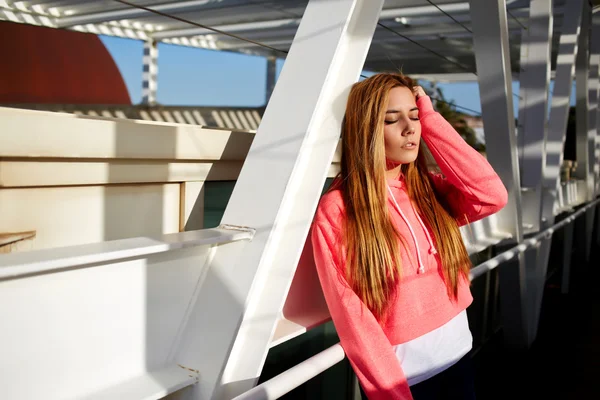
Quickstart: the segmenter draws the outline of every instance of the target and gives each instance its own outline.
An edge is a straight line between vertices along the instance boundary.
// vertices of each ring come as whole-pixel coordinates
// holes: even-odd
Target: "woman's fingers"
[[[427,95],[424,90],[421,86],[417,86],[413,87],[413,92],[417,100],[421,97]]]

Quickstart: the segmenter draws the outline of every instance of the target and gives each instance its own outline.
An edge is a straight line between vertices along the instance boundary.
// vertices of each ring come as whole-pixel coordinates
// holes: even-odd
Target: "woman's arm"
[[[313,251],[317,271],[327,304],[343,348],[362,386],[370,400],[412,400],[411,392],[393,347],[376,319],[348,284],[340,268],[339,251],[341,245],[338,225],[341,220],[341,212],[337,206],[332,204],[327,211],[319,207],[311,232]]]
[[[432,175],[432,180],[437,193],[444,198],[452,213],[460,225],[468,224],[497,212],[507,204],[507,191],[499,177],[485,158],[468,144],[442,116],[434,110],[430,98],[426,96],[418,96],[417,104],[422,128],[422,137],[427,145],[441,170],[444,175]]]

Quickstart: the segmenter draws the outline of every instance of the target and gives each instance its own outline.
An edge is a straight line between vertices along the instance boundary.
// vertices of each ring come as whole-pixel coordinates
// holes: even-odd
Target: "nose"
[[[410,125],[402,132],[402,136],[407,136],[416,134],[415,133],[415,128],[411,125]]]

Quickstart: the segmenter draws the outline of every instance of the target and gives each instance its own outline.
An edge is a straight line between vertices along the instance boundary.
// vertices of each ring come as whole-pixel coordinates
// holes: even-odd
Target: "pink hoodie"
[[[389,191],[394,197],[388,196],[389,211],[395,225],[405,240],[408,251],[402,251],[403,278],[399,281],[386,321],[380,323],[349,286],[345,278],[341,231],[344,218],[344,206],[341,191],[337,189],[329,191],[321,198],[311,230],[311,237],[316,267],[328,307],[343,347],[362,385],[370,400],[412,399],[408,384],[393,347],[414,339],[443,325],[469,306],[472,301],[468,280],[463,279],[459,286],[458,299],[453,301],[448,295],[441,271],[440,262],[432,234],[412,207],[403,180],[388,179]],[[422,136],[444,175],[432,175],[437,193],[444,197],[459,225],[476,221],[499,211],[507,203],[507,192],[502,182],[484,157],[466,143],[445,119],[434,110],[429,97],[421,97],[417,102],[422,128]],[[399,211],[393,201],[398,202]]]

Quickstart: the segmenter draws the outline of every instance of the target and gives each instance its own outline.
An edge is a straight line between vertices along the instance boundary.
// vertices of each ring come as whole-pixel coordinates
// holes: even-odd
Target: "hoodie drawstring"
[[[420,216],[416,211],[413,205],[413,210],[420,224],[424,231],[428,241],[429,245],[430,245],[429,254],[433,254],[433,255],[437,254],[437,251],[434,245],[428,229],[426,227]],[[411,205],[412,207],[412,202]]]
[[[414,242],[417,252],[417,256],[419,265],[418,269],[418,273],[424,273],[425,270],[423,262],[421,258],[418,241],[415,233],[411,225],[403,212],[399,206],[388,184],[387,187],[390,196],[396,209],[408,227]],[[430,235],[419,215],[415,212],[415,213],[423,229],[424,230],[430,246],[429,254],[436,254],[437,252],[434,246]]]

